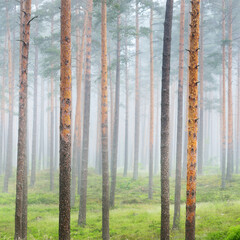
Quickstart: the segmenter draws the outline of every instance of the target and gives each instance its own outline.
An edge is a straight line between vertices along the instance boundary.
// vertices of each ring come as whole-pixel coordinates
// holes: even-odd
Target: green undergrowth
[[[133,181],[131,176],[124,178],[120,175],[118,176],[116,194],[116,204],[115,208],[110,210],[110,233],[111,239],[122,240],[142,240],[159,239],[160,233],[160,176],[154,177],[154,189],[153,200],[148,200],[148,177],[142,173],[137,181]],[[240,176],[233,176],[232,181],[227,183],[225,190],[221,189],[221,177],[212,175],[198,177],[197,192],[196,238],[196,239],[217,240],[240,240]],[[45,171],[37,175],[37,179],[35,187],[29,187],[28,228],[28,239],[46,240],[53,239],[58,239],[58,184],[57,171],[55,174],[55,185],[53,193],[49,191],[49,173]],[[75,205],[72,210],[71,215],[71,235],[72,239],[101,239],[101,178],[91,170],[89,172],[87,210],[87,225],[83,228],[77,225],[79,202],[79,197],[77,194]],[[9,193],[0,193],[0,239],[13,239],[14,231],[15,197],[15,176],[11,177],[9,187]],[[178,230],[171,230],[171,239],[184,239],[185,203],[185,186],[186,182],[182,179],[182,189],[181,222]],[[174,180],[170,179],[171,225],[172,223],[174,196]],[[3,177],[0,177],[0,189],[2,189]]]

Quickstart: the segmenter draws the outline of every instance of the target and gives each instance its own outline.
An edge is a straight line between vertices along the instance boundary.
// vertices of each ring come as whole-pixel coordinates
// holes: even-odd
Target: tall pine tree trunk
[[[154,66],[153,43],[153,1],[151,1],[150,18],[150,124],[149,153],[149,187],[148,198],[151,199],[152,199],[153,195],[153,152],[154,132]]]
[[[84,111],[83,134],[83,143],[82,156],[81,175],[80,198],[79,216],[78,220],[78,224],[81,225],[85,225],[86,223],[86,212],[87,190],[87,186],[88,166],[88,162],[89,140],[89,132],[90,110],[90,105],[91,83],[91,54],[92,32],[92,16],[93,0],[88,0],[88,11],[87,30],[87,34],[86,59],[86,63],[85,84]]]
[[[8,73],[9,93],[9,107],[8,128],[8,134],[6,158],[6,163],[3,192],[8,192],[8,187],[9,179],[12,173],[12,161],[13,153],[12,155],[13,143],[13,115],[14,87],[14,80],[12,74],[13,69],[12,60],[12,55],[11,38],[9,18],[9,10],[7,6],[6,10],[7,28],[8,49]]]
[[[101,135],[102,137],[102,236],[103,240],[110,240],[109,229],[109,178],[108,155],[108,92],[107,69],[107,9],[106,0],[102,0],[102,79],[101,84],[102,90],[101,107],[102,117],[101,121],[102,131]]]
[[[191,240],[195,240],[195,220],[196,198],[196,175],[197,153],[197,140],[198,118],[198,61],[199,39],[200,1],[201,0],[193,0],[192,3],[191,17],[191,21],[190,28],[191,26],[190,38],[189,61],[189,87],[188,110],[188,130],[187,165],[187,189],[186,212],[186,227],[185,238]]]
[[[226,18],[225,9],[225,0],[222,0],[222,42],[223,40],[222,49],[222,130],[221,128],[222,134],[221,154],[222,160],[222,188],[225,188],[225,182],[226,164],[226,92],[225,75],[226,77],[225,70],[225,60],[226,56],[225,47],[225,16]]]
[[[114,207],[115,201],[116,177],[117,179],[117,166],[118,146],[119,125],[119,112],[120,92],[120,22],[120,12],[117,18],[117,56],[116,77],[116,83],[115,104],[114,124],[113,135],[113,144],[111,158],[112,163],[111,170],[111,184],[110,199],[110,203],[111,207]]]
[[[135,130],[134,149],[134,161],[133,178],[135,181],[138,177],[138,173],[139,151],[139,120],[140,120],[139,116],[140,112],[139,93],[139,8],[138,3],[139,5],[139,0],[136,0],[136,54],[135,73]]]
[[[230,180],[232,175],[233,169],[233,115],[232,96],[232,0],[229,0],[228,27],[228,31],[229,36],[228,37],[229,41],[228,52],[228,140],[227,159],[227,180]]]
[[[59,240],[70,240],[70,196],[71,174],[71,124],[72,102],[71,61],[71,0],[62,0],[61,3],[61,67],[60,90],[60,159],[59,196]]]
[[[32,140],[32,163],[31,176],[30,185],[33,186],[35,185],[36,177],[36,163],[37,145],[37,112],[38,106],[37,102],[38,96],[38,46],[35,42],[35,53],[34,80],[34,94],[33,113],[33,121]],[[36,35],[38,38],[38,23],[37,21],[36,30]],[[38,4],[36,1],[36,11],[38,8]]]
[[[20,4],[20,61],[19,68],[20,72],[19,76],[20,80],[19,89],[19,118],[18,141],[17,168],[16,195],[15,225],[15,239],[27,239],[27,144],[27,98],[28,76],[28,58],[29,54],[30,32],[31,6],[31,0],[21,0]]]
[[[161,99],[162,97],[161,120],[161,240],[169,240],[169,228],[170,222],[169,203],[170,205],[169,198],[169,146],[170,148],[169,139],[169,100],[170,72],[171,45],[172,29],[173,5],[173,0],[167,0],[166,5],[164,28],[163,54],[162,69],[162,94]]]
[[[180,33],[179,54],[179,72],[178,93],[178,109],[177,130],[177,142],[176,167],[175,188],[175,196],[174,211],[173,228],[178,228],[180,223],[180,215],[181,193],[181,181],[182,159],[182,149],[183,117],[183,89],[184,67],[184,37],[185,15],[185,0],[181,0],[180,24]]]

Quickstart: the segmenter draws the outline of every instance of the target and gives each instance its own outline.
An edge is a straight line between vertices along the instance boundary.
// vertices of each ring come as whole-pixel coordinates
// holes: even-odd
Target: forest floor
[[[142,174],[137,181],[133,181],[131,177],[125,178],[119,175],[117,179],[116,200],[116,207],[110,211],[110,231],[111,239],[120,240],[142,240],[159,239],[160,231],[160,176],[154,177],[154,195],[153,200],[148,200],[148,177]],[[198,177],[197,192],[196,239],[217,240],[224,240],[222,239],[235,240],[240,239],[240,176],[234,175],[231,182],[226,184],[226,189],[221,189],[221,180],[220,176],[213,175]],[[49,177],[48,172],[41,172],[37,177],[35,188],[29,188],[28,203],[28,240],[34,239],[41,240],[58,239],[58,185],[57,172],[55,179],[55,192],[49,192]],[[101,177],[95,174],[90,170],[88,183],[87,216],[87,224],[85,228],[81,228],[77,225],[79,201],[79,196],[77,196],[76,202],[71,214],[71,235],[72,239],[88,239],[101,240]],[[0,239],[13,239],[14,233],[15,197],[15,175],[10,179],[9,194],[0,193]],[[181,221],[179,230],[171,230],[171,239],[184,239],[185,211],[185,188],[186,182],[182,179],[182,192]],[[174,196],[174,180],[171,178],[171,193],[170,197],[171,205],[171,227],[172,223]],[[3,177],[0,177],[0,189],[2,189]]]

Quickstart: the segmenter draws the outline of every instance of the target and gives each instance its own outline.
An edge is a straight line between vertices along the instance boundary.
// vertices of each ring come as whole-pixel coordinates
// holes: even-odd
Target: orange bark
[[[195,239],[195,220],[196,198],[196,174],[197,152],[197,142],[198,120],[198,66],[199,34],[200,6],[200,0],[192,0],[191,22],[190,26],[191,28],[190,36],[189,65],[189,89],[188,112],[188,130],[187,163],[187,189],[186,212],[186,239],[191,240]]]

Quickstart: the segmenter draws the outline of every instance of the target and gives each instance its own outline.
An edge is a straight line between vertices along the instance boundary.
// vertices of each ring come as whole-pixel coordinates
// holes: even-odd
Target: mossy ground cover
[[[118,177],[115,208],[110,210],[110,231],[111,239],[122,240],[141,240],[159,239],[160,231],[160,176],[154,177],[154,197],[152,201],[148,200],[148,178],[143,172],[137,181],[133,181],[131,177],[123,178],[120,174]],[[227,183],[226,189],[222,190],[220,186],[221,181],[220,176],[208,176],[198,177],[197,194],[196,239],[217,240],[240,240],[240,176],[234,176],[231,182]],[[37,239],[42,240],[57,239],[58,233],[58,185],[57,172],[55,179],[55,188],[54,192],[49,192],[49,177],[48,172],[41,172],[37,177],[36,187],[29,188],[28,227],[28,239]],[[71,219],[71,233],[72,239],[101,239],[101,177],[96,175],[90,169],[88,187],[87,223],[86,227],[80,228],[77,224],[78,214],[79,196],[77,196],[75,206],[72,210]],[[0,239],[13,239],[14,231],[15,197],[15,176],[10,179],[9,194],[0,193]],[[185,181],[182,181],[182,195],[181,218],[180,228],[177,230],[171,230],[171,239],[184,239],[185,203]],[[172,222],[174,197],[174,180],[171,178],[171,193],[170,197],[171,205],[171,226]],[[2,189],[3,178],[0,176],[0,189]]]

